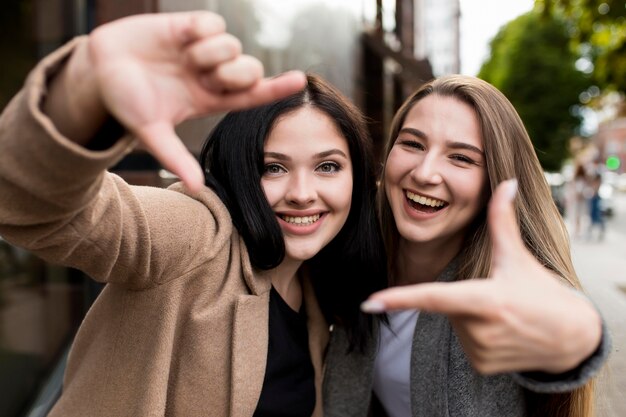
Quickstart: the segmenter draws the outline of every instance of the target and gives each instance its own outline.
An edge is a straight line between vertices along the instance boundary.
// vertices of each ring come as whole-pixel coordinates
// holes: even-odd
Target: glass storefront
[[[70,341],[95,293],[91,283],[89,286],[81,272],[48,264],[30,253],[9,244],[0,237],[0,393],[0,415],[8,417],[22,415],[29,405]]]

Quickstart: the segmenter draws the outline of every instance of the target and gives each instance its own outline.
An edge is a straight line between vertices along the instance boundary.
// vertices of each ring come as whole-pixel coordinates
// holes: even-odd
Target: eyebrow
[[[325,158],[332,155],[338,155],[348,159],[347,155],[342,151],[338,149],[332,149],[325,151],[321,152],[314,155],[314,158],[320,159]],[[276,152],[264,152],[264,156],[273,158],[279,160],[288,161],[292,158],[285,154]]]
[[[479,148],[475,146],[465,142],[449,141],[445,143],[449,147],[455,149],[464,149],[484,156],[484,152]],[[406,133],[417,137],[423,139],[428,139],[428,135],[418,129],[405,127],[400,130],[399,133]]]

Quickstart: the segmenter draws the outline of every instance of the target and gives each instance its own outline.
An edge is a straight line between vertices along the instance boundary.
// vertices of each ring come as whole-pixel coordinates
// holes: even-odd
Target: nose
[[[428,154],[418,160],[410,175],[418,183],[424,185],[435,185],[439,184],[443,181],[438,161],[434,154]]]
[[[285,197],[290,204],[301,206],[306,206],[311,204],[317,199],[317,191],[315,185],[315,179],[309,173],[303,172],[298,172],[293,175],[288,185],[288,188]]]

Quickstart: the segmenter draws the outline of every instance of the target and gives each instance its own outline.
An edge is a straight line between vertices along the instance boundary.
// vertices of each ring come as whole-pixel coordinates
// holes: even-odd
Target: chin
[[[301,254],[287,255],[288,258],[295,261],[304,262],[309,260],[314,257],[317,253],[313,254]]]
[[[312,258],[318,254],[320,250],[296,250],[292,251],[287,251],[285,256],[293,260],[303,262],[308,260]]]

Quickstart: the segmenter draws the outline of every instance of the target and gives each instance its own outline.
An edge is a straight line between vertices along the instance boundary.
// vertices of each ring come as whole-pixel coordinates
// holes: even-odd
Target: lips
[[[277,213],[277,218],[278,216],[280,226],[284,233],[291,235],[305,236],[316,232],[322,224],[327,212],[317,212],[319,213],[298,216],[293,213]]]
[[[279,214],[279,217],[286,222],[290,224],[297,225],[305,226],[310,225],[316,222],[320,219],[320,214],[317,214],[309,216],[291,216]]]

